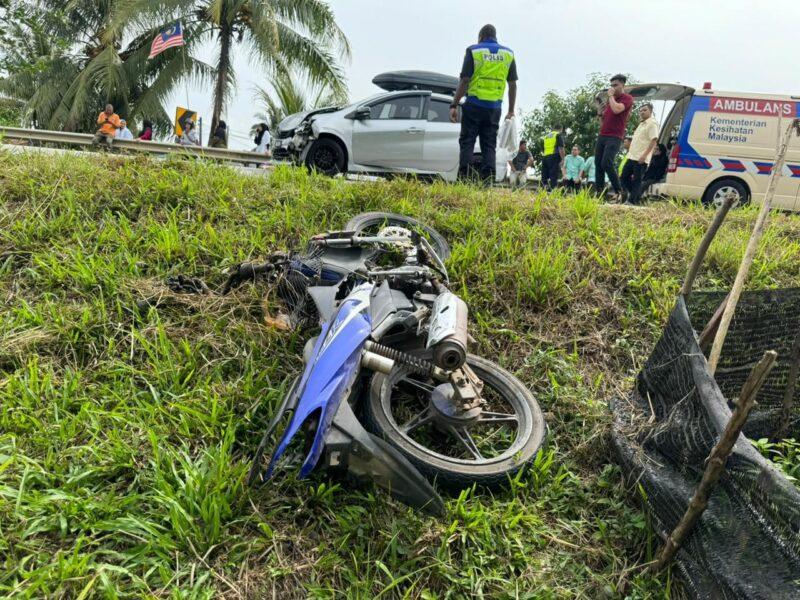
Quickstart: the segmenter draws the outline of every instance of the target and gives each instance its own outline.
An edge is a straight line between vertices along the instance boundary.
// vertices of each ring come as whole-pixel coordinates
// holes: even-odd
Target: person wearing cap
[[[461,109],[461,133],[459,139],[459,177],[464,178],[468,176],[476,139],[480,140],[481,156],[480,178],[485,181],[493,181],[495,173],[497,134],[501,117],[502,101],[508,86],[509,109],[505,119],[514,117],[516,97],[517,68],[513,51],[497,42],[496,27],[486,24],[479,32],[478,43],[467,48],[461,69],[460,80],[450,107],[450,120],[455,123],[459,121],[459,103],[466,94],[466,99]]]
[[[116,139],[121,140],[133,140],[133,134],[127,126],[127,121],[124,119],[120,119],[120,128],[117,132]]]

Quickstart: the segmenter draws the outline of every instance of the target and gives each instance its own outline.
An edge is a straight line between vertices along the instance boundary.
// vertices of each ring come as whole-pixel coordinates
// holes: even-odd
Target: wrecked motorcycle
[[[386,213],[368,213],[352,219],[343,230],[313,237],[305,254],[293,256],[275,254],[264,265],[241,264],[231,276],[225,291],[262,274],[278,282],[278,291],[292,313],[292,324],[317,320],[322,332],[308,341],[304,350],[305,369],[292,385],[272,419],[254,456],[249,482],[266,481],[299,444],[300,478],[320,467],[372,480],[404,503],[440,516],[445,507],[429,481],[448,487],[465,487],[474,483],[490,485],[505,481],[534,458],[544,442],[546,428],[541,410],[531,392],[516,378],[489,360],[469,353],[468,312],[465,302],[448,289],[448,276],[443,261],[449,254],[449,247],[438,232],[407,217]],[[268,460],[263,459],[275,428],[287,416],[289,423]]]

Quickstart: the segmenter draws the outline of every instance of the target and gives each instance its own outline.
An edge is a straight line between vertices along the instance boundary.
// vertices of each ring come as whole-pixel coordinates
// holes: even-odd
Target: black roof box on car
[[[434,93],[453,95],[460,80],[456,77],[428,71],[407,70],[382,73],[374,77],[372,82],[379,87],[387,91],[418,90],[428,90]]]

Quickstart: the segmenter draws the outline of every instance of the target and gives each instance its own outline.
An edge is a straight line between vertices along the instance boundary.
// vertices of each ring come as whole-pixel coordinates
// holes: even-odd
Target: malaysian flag
[[[179,20],[161,30],[155,38],[152,43],[150,53],[148,59],[151,59],[166,49],[172,47],[180,46],[184,45],[184,40],[182,26]]]

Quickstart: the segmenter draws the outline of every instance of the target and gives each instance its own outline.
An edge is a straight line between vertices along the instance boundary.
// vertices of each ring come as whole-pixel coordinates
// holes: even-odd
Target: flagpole
[[[147,60],[151,60],[166,49],[176,46],[180,46],[182,54],[182,76],[187,78],[185,81],[186,105],[186,109],[189,109],[188,73],[186,65],[186,47],[183,29],[183,25],[179,19],[172,27],[163,27],[152,41],[151,46],[150,53]]]
[[[186,66],[186,47],[185,45],[181,48],[182,54],[182,69],[184,73],[185,81],[186,103],[186,108],[188,109],[190,108],[189,103],[188,78]]]
[[[182,55],[182,69],[184,73],[184,77],[186,98],[186,106],[187,110],[190,110],[189,100],[188,79],[188,73],[186,67],[186,46],[184,41],[184,45],[181,47]],[[202,136],[200,133],[200,144],[202,147]],[[183,25],[181,22],[181,30],[183,33]],[[185,40],[185,34],[184,37]]]

